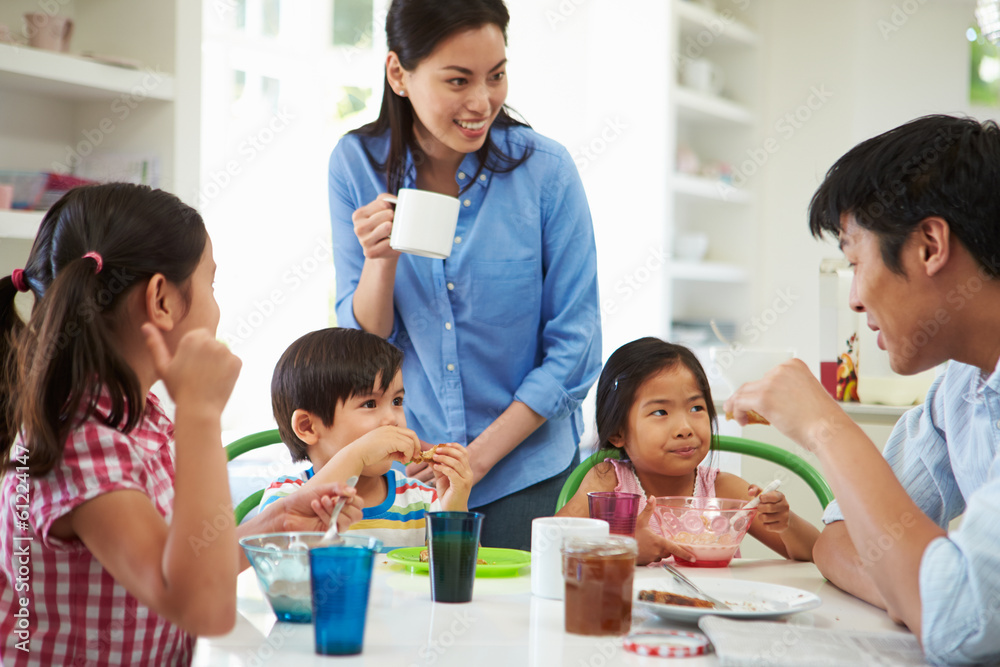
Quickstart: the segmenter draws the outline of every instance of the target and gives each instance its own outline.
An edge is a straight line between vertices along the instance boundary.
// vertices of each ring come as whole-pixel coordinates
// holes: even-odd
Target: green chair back
[[[255,449],[281,443],[281,438],[277,429],[271,429],[248,435],[238,439],[226,446],[227,461],[231,461],[242,454]],[[259,505],[264,493],[264,489],[260,489],[241,501],[234,509],[236,524],[239,525],[248,513]]]
[[[716,440],[716,448],[720,451],[734,452],[767,460],[781,465],[797,475],[812,489],[824,509],[835,498],[831,488],[816,468],[797,455],[777,446],[736,436],[718,436]],[[616,449],[608,452],[596,452],[583,461],[574,469],[565,483],[557,500],[556,511],[560,510],[577,491],[588,471],[599,462],[607,458],[620,458],[620,450]]]

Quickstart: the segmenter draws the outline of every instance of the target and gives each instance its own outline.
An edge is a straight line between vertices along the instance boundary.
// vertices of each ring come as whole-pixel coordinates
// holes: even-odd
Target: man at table
[[[748,410],[756,410],[790,438],[816,454],[838,499],[827,508],[823,533],[814,548],[814,561],[830,582],[885,610],[919,637],[928,659],[936,663],[960,664],[1000,662],[1000,290],[1000,191],[1000,130],[995,123],[943,116],[923,117],[855,146],[831,168],[809,206],[812,235],[834,234],[854,269],[849,305],[865,314],[895,372],[908,376],[950,361],[931,387],[924,404],[909,410],[896,425],[882,454],[827,393],[801,361],[791,360],[735,393],[724,406],[745,424]],[[964,513],[961,526],[949,533],[949,521]]]

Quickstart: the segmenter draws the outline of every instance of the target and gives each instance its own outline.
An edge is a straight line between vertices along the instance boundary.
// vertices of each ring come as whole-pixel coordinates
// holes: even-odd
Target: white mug
[[[461,203],[457,198],[429,191],[403,188],[399,190],[395,200],[396,205],[390,237],[390,246],[395,250],[420,256],[441,259],[449,258],[451,252]],[[390,197],[387,201],[393,202]]]
[[[565,583],[562,567],[562,559],[561,548],[566,537],[581,537],[596,538],[609,536],[609,525],[607,521],[596,519],[576,517],[543,517],[532,520],[531,553],[531,590],[533,595],[540,597],[559,600],[564,599]]]
[[[709,60],[702,58],[683,60],[681,64],[681,82],[686,86],[703,93],[720,94],[725,84],[722,68]]]

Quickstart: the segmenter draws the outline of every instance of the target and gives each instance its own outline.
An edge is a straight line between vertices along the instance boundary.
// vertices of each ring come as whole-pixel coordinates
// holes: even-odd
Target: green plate
[[[526,551],[513,549],[480,547],[478,551],[478,558],[487,561],[487,564],[477,564],[476,571],[476,577],[505,577],[516,576],[521,569],[530,565],[530,553]],[[429,573],[429,563],[420,561],[419,557],[420,553],[426,547],[407,547],[389,551],[386,555],[389,562],[401,565],[412,573]]]

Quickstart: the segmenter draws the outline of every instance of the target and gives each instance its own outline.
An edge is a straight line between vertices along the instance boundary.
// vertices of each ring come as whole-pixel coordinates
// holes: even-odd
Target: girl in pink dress
[[[622,491],[641,495],[636,532],[640,565],[671,556],[694,561],[692,553],[662,536],[656,521],[650,521],[656,496],[722,497],[748,500],[760,493],[760,488],[705,462],[711,450],[717,417],[706,374],[696,356],[688,349],[649,336],[623,345],[609,357],[598,383],[596,402],[598,451],[620,449],[621,460],[609,458],[593,467],[584,478],[577,492],[557,514],[571,516],[589,516],[587,493],[595,491]],[[779,491],[764,494],[749,533],[785,558],[812,560],[812,547],[819,534],[816,528],[790,511],[788,501]]]

